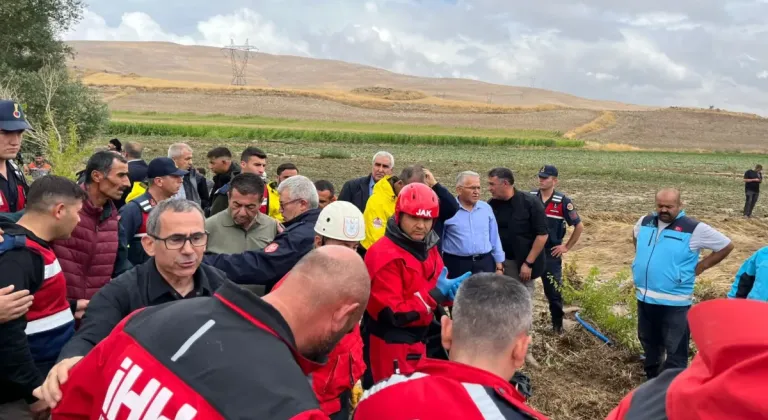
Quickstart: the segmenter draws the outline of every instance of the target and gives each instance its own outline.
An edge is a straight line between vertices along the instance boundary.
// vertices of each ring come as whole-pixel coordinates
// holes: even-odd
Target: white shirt
[[[711,250],[717,252],[723,249],[732,242],[729,238],[705,223],[699,222],[692,234],[689,244],[691,251],[696,252],[705,249]],[[657,227],[657,240],[663,229],[670,225],[670,223],[665,223],[659,220]],[[634,237],[637,238],[642,222],[645,216],[642,216],[634,226]]]

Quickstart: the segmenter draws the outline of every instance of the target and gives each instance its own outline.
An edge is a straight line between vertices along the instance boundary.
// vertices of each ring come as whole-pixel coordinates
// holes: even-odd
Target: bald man
[[[648,380],[658,376],[661,371],[670,368],[686,368],[688,361],[689,333],[687,314],[691,306],[696,276],[721,262],[734,249],[731,240],[708,225],[686,216],[683,210],[680,191],[668,188],[659,191],[656,195],[656,211],[640,218],[634,228],[633,237],[636,253],[632,268],[638,303],[638,337],[645,351],[644,367]],[[714,251],[699,262],[700,251],[706,249]]]
[[[288,274],[280,288],[261,299],[231,283],[223,285],[213,297],[189,299],[174,304],[148,308],[133,314],[118,325],[113,332],[72,369],[70,378],[62,387],[63,397],[53,411],[54,418],[117,418],[126,418],[129,413],[146,418],[206,419],[253,418],[288,419],[317,419],[324,418],[307,377],[320,366],[328,352],[361,320],[370,292],[370,280],[365,265],[356,252],[346,247],[329,245],[310,252]]]

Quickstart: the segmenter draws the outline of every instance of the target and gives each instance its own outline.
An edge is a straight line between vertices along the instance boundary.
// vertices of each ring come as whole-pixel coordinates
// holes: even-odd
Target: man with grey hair
[[[532,299],[525,286],[499,274],[484,273],[473,275],[461,284],[454,300],[453,319],[442,316],[442,344],[449,353],[449,361],[421,358],[415,372],[407,377],[398,373],[377,384],[365,393],[357,407],[354,420],[389,418],[458,418],[470,420],[495,418],[514,419],[547,418],[526,405],[525,398],[510,382],[517,370],[523,366],[531,339],[529,332],[532,327]]]
[[[444,262],[449,271],[449,276],[455,277],[468,271],[473,273],[492,272],[503,274],[503,264],[505,260],[505,255],[500,240],[496,218],[489,204],[480,200],[481,190],[480,174],[470,171],[464,171],[457,176],[456,185],[457,200],[459,205],[459,209],[454,216],[446,221],[442,239],[444,252],[443,257]]]
[[[313,182],[305,176],[296,175],[281,182],[278,187],[280,210],[285,221],[283,232],[279,233],[262,251],[247,251],[237,254],[206,255],[204,262],[225,272],[230,279],[236,283],[244,285],[264,285],[267,293],[305,255],[313,249],[315,233],[314,228],[320,213],[318,206],[319,198]]]
[[[211,296],[222,285],[228,282],[225,273],[201,263],[208,239],[205,229],[203,212],[199,204],[186,200],[168,200],[158,203],[150,212],[147,222],[147,235],[140,241],[150,259],[117,277],[105,285],[92,297],[83,317],[79,328],[72,339],[66,344],[59,355],[58,362],[51,370],[44,384],[38,390],[50,405],[55,405],[61,398],[60,383],[68,377],[68,371],[100,342],[127,316],[138,309],[201,296]]]
[[[187,171],[187,174],[182,177],[182,183],[178,192],[172,197],[173,199],[182,198],[198,203],[204,208],[208,207],[209,196],[206,178],[199,174],[193,165],[193,149],[188,145],[184,143],[175,143],[170,146],[168,150],[168,157],[172,159],[178,168]]]
[[[384,177],[392,174],[395,163],[394,157],[391,153],[384,151],[379,151],[373,156],[371,174],[345,182],[339,195],[338,200],[351,202],[362,212],[364,212],[368,199],[373,193],[374,185]]]

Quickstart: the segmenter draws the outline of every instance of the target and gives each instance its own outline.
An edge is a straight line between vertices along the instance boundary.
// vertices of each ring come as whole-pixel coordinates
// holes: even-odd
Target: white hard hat
[[[315,226],[315,232],[320,235],[327,238],[343,241],[362,241],[366,236],[363,215],[356,206],[351,203],[344,201],[335,201],[324,208],[321,212]]]

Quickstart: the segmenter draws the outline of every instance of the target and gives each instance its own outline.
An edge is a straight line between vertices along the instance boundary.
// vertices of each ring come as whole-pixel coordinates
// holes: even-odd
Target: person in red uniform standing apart
[[[0,104],[0,213],[13,213],[23,210],[25,206],[26,196],[29,187],[21,169],[13,160],[19,153],[24,132],[32,129],[26,120],[21,107],[17,102],[2,100]]]
[[[370,299],[366,311],[366,327],[370,334],[370,344],[367,350],[370,369],[374,383],[387,378],[395,372],[395,365],[405,374],[411,373],[419,360],[426,357],[426,336],[428,328],[434,318],[433,313],[438,307],[451,301],[457,288],[471,273],[450,280],[436,245],[440,237],[431,229],[439,214],[438,198],[434,191],[425,184],[413,183],[404,187],[397,198],[394,216],[388,220],[385,236],[374,244],[366,253],[365,260],[372,282]]]
[[[499,419],[547,419],[526,405],[524,397],[509,381],[524,362],[531,339],[529,332],[532,326],[532,302],[530,294],[524,285],[500,274],[480,273],[472,276],[459,287],[453,307],[453,319],[442,316],[442,344],[450,353],[450,360],[421,359],[412,374],[397,374],[367,390],[357,407],[353,420],[409,420],[413,419],[428,420],[459,419],[466,420]]]

